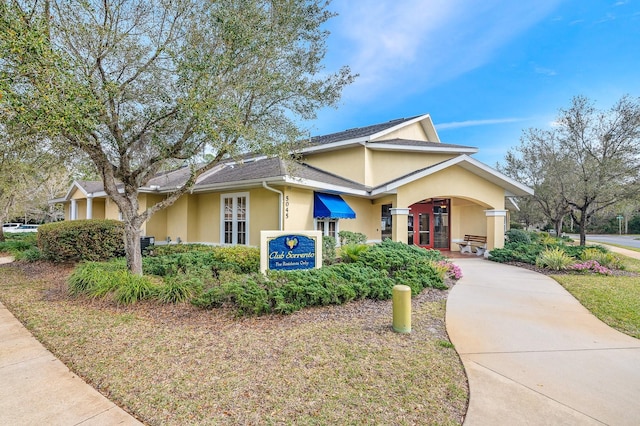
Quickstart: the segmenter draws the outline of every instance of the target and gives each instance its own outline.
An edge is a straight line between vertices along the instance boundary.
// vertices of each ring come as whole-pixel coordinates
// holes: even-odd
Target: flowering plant
[[[601,265],[595,260],[588,260],[581,263],[577,263],[569,267],[568,269],[584,272],[587,271],[591,271],[603,275],[611,275],[613,271]]]
[[[454,280],[458,280],[463,277],[462,271],[460,267],[448,261],[444,260],[440,261],[436,264],[446,270],[446,273],[448,277],[454,279]]]

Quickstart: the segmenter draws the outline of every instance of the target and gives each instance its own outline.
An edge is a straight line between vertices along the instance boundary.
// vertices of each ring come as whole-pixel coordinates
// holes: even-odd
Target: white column
[[[487,248],[490,250],[496,248],[500,248],[504,247],[505,222],[507,215],[507,210],[495,210],[485,210],[487,225]]]
[[[76,220],[77,218],[77,200],[75,199],[71,199],[70,216],[69,220]]]
[[[408,243],[408,230],[407,221],[410,210],[409,208],[391,208],[390,212],[392,216],[392,240],[398,242]]]
[[[87,197],[87,204],[86,219],[92,219],[92,205],[93,197]]]

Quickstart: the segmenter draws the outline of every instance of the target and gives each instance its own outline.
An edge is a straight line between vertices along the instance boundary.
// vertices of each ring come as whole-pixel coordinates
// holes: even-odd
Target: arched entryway
[[[417,245],[425,248],[443,250],[450,250],[450,213],[451,203],[450,199],[433,198],[421,201],[410,206],[407,222],[408,230],[408,243]]]

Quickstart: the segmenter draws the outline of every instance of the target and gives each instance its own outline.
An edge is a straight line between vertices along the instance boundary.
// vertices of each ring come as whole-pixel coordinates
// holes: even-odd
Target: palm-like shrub
[[[542,252],[536,260],[536,265],[558,271],[566,269],[574,263],[575,263],[575,259],[566,254],[560,247],[554,247],[556,248],[547,249]]]
[[[361,254],[369,248],[369,246],[365,244],[348,244],[340,247],[340,254],[343,261],[348,263],[353,262],[357,262]]]
[[[598,248],[587,248],[581,253],[580,259],[584,261],[596,261],[598,264],[607,268],[623,269],[624,266],[620,258],[613,253],[604,251]]]

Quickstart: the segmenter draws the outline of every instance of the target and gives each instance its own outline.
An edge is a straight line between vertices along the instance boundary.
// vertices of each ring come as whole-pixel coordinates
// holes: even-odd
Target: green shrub
[[[146,257],[143,258],[143,273],[148,274],[162,276],[174,276],[180,273],[184,274],[188,273],[211,277],[216,264],[212,252],[195,251],[191,252],[176,253],[162,256]]]
[[[138,301],[150,298],[156,291],[149,277],[130,274],[128,270],[122,276],[122,281],[119,286],[115,289],[113,297],[118,304],[131,304]]]
[[[38,245],[44,258],[55,262],[78,261],[89,261],[106,260],[124,255],[124,230],[122,222],[114,220],[95,220],[78,220],[46,224],[39,227],[38,234]]]
[[[258,248],[242,246],[215,246],[213,249],[213,260],[218,264],[218,268],[224,270],[232,270],[241,273],[257,273],[260,269],[260,251]]]
[[[15,260],[23,260],[29,262],[33,262],[38,261],[43,259],[42,252],[36,247],[32,247],[26,250],[17,252],[14,255]]]
[[[199,296],[190,300],[191,304],[202,309],[210,309],[222,307],[225,299],[222,288],[218,285],[208,289]]]
[[[511,262],[519,262],[531,264],[535,264],[536,260],[540,254],[545,248],[544,246],[537,244],[530,244],[514,242],[505,243],[504,248],[497,248],[490,250],[489,259],[490,260],[502,263]]]
[[[531,239],[529,233],[521,229],[512,228],[507,231],[505,235],[507,242],[512,243],[518,243],[531,244]]]
[[[562,240],[545,232],[541,233],[537,241],[538,244],[541,244],[547,246],[552,246],[556,245],[563,244]]]
[[[332,264],[336,258],[336,238],[329,236],[323,236],[322,242],[323,246],[322,250],[323,264],[328,265]]]
[[[257,273],[241,275],[232,271],[222,271],[219,276],[219,282],[190,301],[193,305],[207,309],[224,306],[234,307],[239,315],[260,315],[269,313],[288,314],[308,306],[320,306],[345,303],[353,300],[367,298],[382,300],[391,298],[393,285],[398,284],[405,284],[411,287],[413,295],[427,287],[444,288],[444,269],[436,263],[445,259],[439,251],[423,249],[400,243],[394,243],[390,240],[371,247],[361,253],[357,261],[350,263],[340,263],[317,269],[290,271],[270,271],[267,277]]]
[[[340,242],[340,246],[348,245],[353,244],[365,244],[367,241],[367,237],[365,234],[348,231],[339,231],[338,236]]]
[[[126,304],[150,297],[153,293],[154,287],[149,277],[134,275],[127,270],[125,259],[118,259],[107,262],[88,262],[78,265],[68,279],[69,290],[72,295],[76,296],[83,295],[95,298],[110,296],[118,303]]]
[[[160,302],[167,303],[178,303],[187,301],[200,295],[203,288],[203,282],[200,278],[183,274],[178,275],[165,278],[164,284],[159,286],[154,295]]]
[[[361,254],[369,248],[369,246],[365,244],[348,244],[340,247],[340,253],[341,259],[345,262],[357,262]]]
[[[566,269],[574,263],[575,263],[575,259],[566,254],[560,247],[554,247],[556,248],[548,249],[544,250],[536,260],[536,265],[558,271]]]
[[[152,251],[154,256],[162,256],[175,254],[180,253],[205,252],[212,252],[215,246],[203,244],[190,244],[171,244],[155,245],[151,245],[146,248],[146,254],[150,256]]]
[[[375,245],[361,254],[359,258],[358,263],[386,272],[390,278],[398,284],[408,285],[412,290],[413,295],[418,294],[424,287],[445,288],[443,277],[438,273],[435,263],[446,259],[438,250],[428,250],[415,246],[387,240]]]
[[[109,262],[87,262],[78,265],[68,279],[69,290],[71,294],[75,296],[82,295],[93,297],[101,296],[114,290],[122,282],[122,276],[117,273],[126,271],[126,264],[123,259]]]
[[[215,246],[200,246],[194,251],[186,251],[178,250],[174,252],[164,249],[162,255],[147,256],[143,258],[143,273],[161,276],[171,276],[179,273],[197,275],[205,281],[218,276],[220,271],[229,270],[239,273],[254,273],[259,271],[260,257],[259,249],[250,247],[234,246],[225,247]]]
[[[34,256],[33,250],[37,248],[37,235],[34,233],[5,233],[5,241],[0,242],[0,252],[6,252],[14,256],[16,260],[26,260]],[[31,253],[25,256],[23,253],[31,250]]]
[[[223,296],[222,303],[231,303],[236,309],[237,315],[261,315],[271,313],[271,306],[265,283],[266,278],[260,272],[255,274],[239,275],[234,279],[220,284],[220,291]]]
[[[609,268],[622,269],[624,266],[620,258],[614,254],[605,250],[601,245],[597,247],[589,247],[584,249],[579,258],[584,261],[594,260],[600,265]]]
[[[375,299],[390,299],[394,283],[384,272],[356,264],[337,264],[325,268],[295,271],[270,271],[268,278],[258,274],[241,275],[227,272],[221,276],[219,285],[214,286],[192,300],[192,304],[201,308],[209,309],[224,306],[234,307],[238,315],[259,315],[268,313],[289,314],[308,306],[319,306],[345,303],[352,300],[369,297]]]

